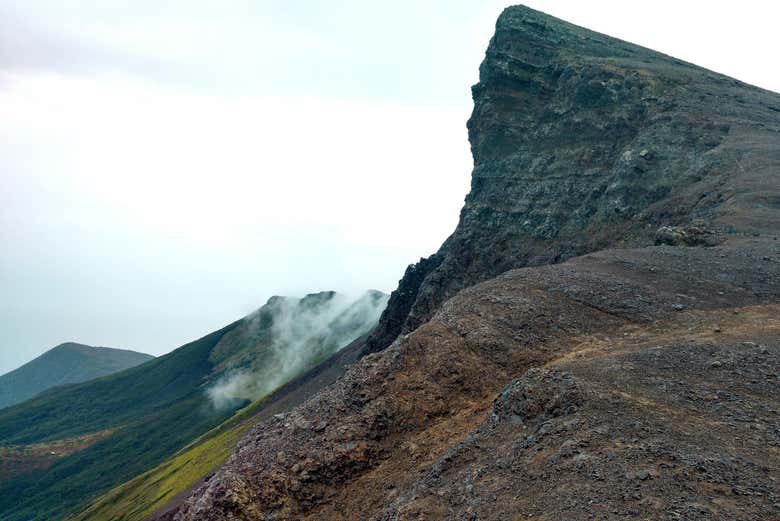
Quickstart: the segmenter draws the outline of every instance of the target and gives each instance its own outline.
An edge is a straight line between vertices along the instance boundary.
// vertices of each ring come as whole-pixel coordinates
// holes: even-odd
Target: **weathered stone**
[[[691,226],[663,226],[656,231],[655,238],[655,244],[662,244],[674,246],[713,246],[719,242],[716,236],[708,230]]]
[[[472,184],[457,230],[433,257],[409,268],[366,351],[372,351],[335,383],[292,411],[285,421],[256,424],[217,473],[159,519],[189,521],[364,519],[374,521],[514,519],[519,515],[542,519],[676,518],[761,520],[776,517],[778,460],[777,373],[780,359],[780,263],[757,260],[778,255],[773,236],[780,227],[780,97],[675,59],[562,22],[524,7],[511,7],[501,15],[475,87],[469,134],[475,161]],[[654,246],[659,227],[694,227],[725,237],[710,249]],[[323,431],[300,427],[307,422],[328,422]],[[741,345],[760,341],[764,351]]]
[[[775,235],[780,228],[780,183],[777,178],[780,167],[780,96],[681,61],[565,22],[518,5],[502,12],[480,70],[480,82],[472,88],[475,108],[467,125],[474,161],[471,187],[456,229],[434,256],[408,269],[370,342],[373,351],[387,346],[401,332],[409,332],[430,318],[445,300],[463,288],[513,268],[547,264],[608,247],[640,246],[649,244],[708,245],[720,242],[720,232],[738,235],[760,233]],[[656,236],[658,228],[671,231]]]

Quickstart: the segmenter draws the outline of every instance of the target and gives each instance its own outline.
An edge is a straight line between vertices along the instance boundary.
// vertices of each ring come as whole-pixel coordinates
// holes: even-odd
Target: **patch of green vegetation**
[[[218,426],[202,435],[179,451],[175,455],[153,469],[138,476],[114,488],[99,498],[84,510],[68,517],[66,521],[143,521],[177,495],[188,490],[202,478],[212,472],[227,458],[238,442],[254,423],[250,420],[264,404],[270,395],[266,395],[243,408]]]
[[[168,405],[185,398],[201,385],[213,367],[208,358],[211,350],[222,337],[239,324],[239,321],[175,350],[169,354],[124,371],[85,383],[59,387],[45,392],[38,396],[21,404],[0,410],[0,445],[19,445],[72,437],[96,431],[137,420],[145,414],[159,412]]]
[[[86,383],[52,389],[29,401],[0,411],[0,445],[23,445],[64,439],[113,428],[117,432],[85,449],[66,456],[47,469],[0,483],[0,517],[5,521],[49,521],[61,518],[98,495],[159,464],[203,433],[229,418],[233,411],[216,412],[207,401],[202,387],[214,366],[207,360],[211,350],[224,334],[236,327],[237,322],[166,355],[125,371]]]
[[[65,343],[51,349],[42,355],[20,367],[0,377],[0,408],[7,407],[29,399],[47,389],[60,385],[83,382],[130,368],[154,358],[150,355],[126,350],[89,346],[73,343]]]
[[[374,291],[335,316],[323,312],[334,293],[325,292],[298,299],[274,299],[255,313],[157,359],[118,373],[84,383],[55,388],[16,406],[0,410],[0,447],[17,447],[20,455],[24,448],[106,431],[111,434],[60,458],[45,468],[31,466],[20,460],[20,466],[31,471],[0,482],[0,518],[4,521],[55,521],[80,511],[105,494],[119,494],[115,501],[133,501],[131,512],[145,512],[185,489],[224,460],[260,404],[259,400],[246,407],[250,400],[270,392],[330,355],[375,325],[387,296]],[[206,391],[237,374],[246,374],[254,392],[229,396],[224,406],[210,400]]]
[[[35,444],[15,446],[0,446],[0,480],[16,479],[20,476],[36,470],[43,470],[48,468],[61,458],[92,445],[97,441],[111,435],[114,431],[108,430],[100,432],[89,434],[67,439]]]
[[[177,495],[189,489],[205,476],[217,468],[228,456],[239,440],[251,426],[251,422],[238,420],[238,414],[221,426],[211,431],[180,451],[174,456],[155,468],[111,490],[101,497],[85,510],[68,518],[68,521],[143,521]]]

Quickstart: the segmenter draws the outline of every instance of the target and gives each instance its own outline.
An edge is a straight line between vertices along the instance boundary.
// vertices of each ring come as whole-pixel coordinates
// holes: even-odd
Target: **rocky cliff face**
[[[651,245],[656,230],[663,225],[700,225],[720,235],[772,233],[779,229],[780,99],[777,95],[661,54],[566,23],[520,5],[503,11],[480,70],[480,82],[473,87],[474,109],[468,124],[474,164],[472,183],[457,229],[434,256],[409,268],[370,343],[374,351],[388,345],[399,332],[409,332],[430,318],[443,301],[463,288],[513,268],[553,263],[607,247]]]
[[[277,520],[342,520],[663,519],[771,519],[780,516],[778,485],[780,329],[780,96],[638,47],[585,30],[520,6],[504,11],[482,67],[469,129],[475,164],[472,186],[457,228],[438,253],[408,269],[366,349],[375,351],[353,366],[344,377],[297,408],[254,427],[219,471],[161,519],[178,521]]]

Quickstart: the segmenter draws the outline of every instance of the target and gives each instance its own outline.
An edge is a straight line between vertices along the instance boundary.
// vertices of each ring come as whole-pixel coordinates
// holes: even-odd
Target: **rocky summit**
[[[386,347],[401,332],[409,332],[430,318],[443,302],[461,289],[514,268],[550,264],[604,248],[650,245],[661,226],[700,226],[721,238],[735,234],[776,233],[780,228],[778,188],[780,96],[656,52],[569,24],[525,7],[511,7],[501,14],[480,70],[480,82],[473,87],[474,109],[467,126],[474,160],[471,188],[457,228],[436,254],[409,268],[370,344],[374,350]]]
[[[408,268],[377,327],[363,347],[364,356],[342,378],[297,407],[253,426],[223,466],[157,519],[181,521],[274,520],[455,520],[720,519],[763,520],[780,518],[780,239],[780,96],[650,50],[580,28],[522,6],[507,8],[499,19],[473,92],[474,110],[467,126],[475,163],[471,187],[456,230],[436,254]]]

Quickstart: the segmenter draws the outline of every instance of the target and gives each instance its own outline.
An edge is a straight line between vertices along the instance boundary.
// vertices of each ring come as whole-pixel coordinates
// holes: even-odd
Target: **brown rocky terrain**
[[[380,353],[364,357],[343,379],[293,411],[256,426],[239,445],[227,464],[167,519],[185,520],[266,519],[590,519],[620,519],[631,515],[646,519],[769,519],[780,514],[780,421],[777,391],[780,356],[780,242],[761,238],[737,240],[715,248],[659,247],[599,252],[553,266],[515,270],[463,291],[446,303],[433,319]]]
[[[365,346],[366,355],[340,379],[295,408],[255,425],[223,466],[179,504],[156,518],[179,521],[276,520],[399,520],[780,519],[780,203],[780,96],[653,52],[567,24],[522,6],[503,12],[474,90],[475,108],[469,126],[476,170],[459,226],[437,254],[408,269],[378,327]]]

